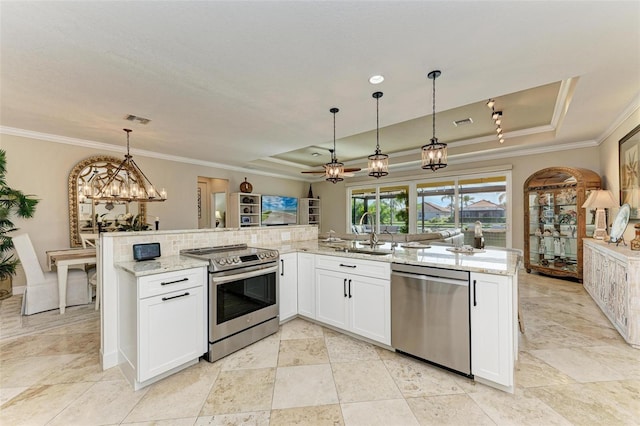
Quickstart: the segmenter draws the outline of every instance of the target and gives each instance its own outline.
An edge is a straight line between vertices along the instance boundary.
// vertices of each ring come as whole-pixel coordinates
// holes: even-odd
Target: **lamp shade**
[[[582,207],[595,209],[600,208],[606,208],[619,207],[618,203],[614,200],[613,195],[610,190],[596,190],[591,192],[591,193],[585,202]]]

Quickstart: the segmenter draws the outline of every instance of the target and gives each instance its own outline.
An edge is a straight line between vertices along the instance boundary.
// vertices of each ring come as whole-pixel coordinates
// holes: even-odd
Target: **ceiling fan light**
[[[486,103],[486,104],[488,108],[493,108],[495,105],[495,100],[491,99]]]

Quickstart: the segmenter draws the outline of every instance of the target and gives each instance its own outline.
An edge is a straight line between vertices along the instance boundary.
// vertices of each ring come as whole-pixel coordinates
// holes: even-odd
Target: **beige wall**
[[[512,222],[513,247],[522,249],[524,245],[524,228],[523,219],[524,211],[523,186],[524,182],[530,175],[539,170],[547,167],[562,166],[585,168],[600,174],[599,147],[575,149],[535,155],[506,158],[478,163],[468,163],[456,165],[455,160],[451,160],[446,172],[458,171],[468,173],[488,167],[496,166],[511,165],[513,198],[509,201],[512,205]],[[346,232],[346,209],[345,182],[334,184],[326,182],[314,183],[314,193],[320,195],[323,207],[320,234],[325,233],[332,229],[339,233]],[[416,166],[418,170],[414,172],[401,172],[395,173],[391,169],[390,176],[386,180],[397,180],[401,178],[409,180],[438,178],[438,172],[424,172]],[[370,178],[348,179],[347,184],[364,183],[373,180]],[[380,179],[381,183],[386,179]]]
[[[619,168],[618,152],[619,140],[623,137],[636,126],[640,124],[640,109],[636,109],[631,115],[606,138],[600,146],[599,157],[600,155],[600,162],[601,176],[603,180],[603,187],[610,190],[618,202],[620,201]],[[629,224],[624,234],[625,241],[629,241],[635,237],[633,224]],[[613,208],[609,216],[608,225],[610,225],[618,210]]]
[[[67,182],[69,173],[76,163],[93,155],[106,154],[121,158],[125,157],[123,153],[99,151],[95,149],[1,134],[0,139],[0,148],[7,152],[7,183],[12,187],[37,196],[40,201],[33,219],[14,221],[21,231],[29,233],[42,266],[46,266],[45,251],[69,247],[68,202]],[[165,187],[168,193],[168,201],[160,203],[148,203],[147,212],[149,216],[160,217],[160,229],[198,229],[196,191],[198,176],[228,179],[230,192],[236,192],[245,177],[253,184],[254,193],[283,195],[299,197],[307,196],[308,184],[303,182],[208,167],[139,156],[134,154],[134,159],[157,188]],[[16,277],[14,285],[23,285],[21,274]]]

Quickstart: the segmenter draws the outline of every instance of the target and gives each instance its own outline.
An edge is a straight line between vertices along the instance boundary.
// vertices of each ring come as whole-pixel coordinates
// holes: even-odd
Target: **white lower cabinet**
[[[280,255],[279,274],[279,310],[280,322],[285,321],[297,315],[298,311],[298,268],[297,253],[288,253]]]
[[[119,322],[119,355],[122,361],[121,368],[136,390],[197,362],[207,350],[205,285],[207,277],[205,267],[138,277],[121,270],[118,276]]]
[[[518,325],[515,316],[517,305],[514,311],[514,301],[517,297],[517,290],[513,284],[513,278],[508,276],[477,273],[471,273],[471,282],[470,306],[471,314],[471,369],[475,379],[481,382],[485,380],[501,386],[501,389],[513,392],[514,386],[514,380],[513,375],[515,358],[514,349],[514,328]]]
[[[310,253],[298,253],[297,261],[298,261],[298,314],[311,319],[316,319],[315,302],[316,295],[315,292],[315,276],[314,272],[315,264],[315,255]]]
[[[391,344],[390,331],[390,294],[389,263],[383,262],[367,261],[356,259],[327,256],[317,256],[315,277],[316,291],[316,320],[335,327],[387,345]]]

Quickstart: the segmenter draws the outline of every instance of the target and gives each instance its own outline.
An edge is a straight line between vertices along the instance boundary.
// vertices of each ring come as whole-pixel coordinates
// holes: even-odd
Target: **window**
[[[490,173],[472,174],[458,177],[444,176],[439,180],[423,180],[349,188],[348,193],[350,200],[350,232],[357,233],[381,232],[388,231],[392,233],[425,233],[459,229],[465,234],[464,244],[473,244],[475,221],[481,221],[486,245],[505,247],[511,246],[508,222],[509,216],[509,207],[507,197],[510,186],[510,171],[500,171]]]
[[[455,181],[444,181],[442,182],[433,182],[421,183],[417,185],[417,201],[416,205],[417,209],[417,222],[416,233],[423,233],[442,228],[456,228],[454,203],[455,197]]]

